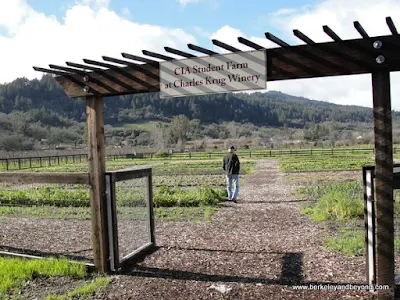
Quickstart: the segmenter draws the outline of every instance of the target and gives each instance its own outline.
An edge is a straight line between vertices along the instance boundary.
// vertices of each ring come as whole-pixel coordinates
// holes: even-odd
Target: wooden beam
[[[88,82],[86,83],[90,88],[98,89],[102,96],[110,96],[140,93],[151,92],[155,92],[159,91],[159,81],[147,75],[143,72],[130,67],[120,67],[120,70],[112,69],[97,71],[92,74],[92,77],[115,89],[118,93],[111,93],[99,86],[93,82]],[[56,77],[56,79],[63,88],[68,96],[73,98],[78,97],[84,97],[93,95],[95,94],[83,92],[83,88],[77,87],[66,78],[62,77]],[[158,67],[148,64],[143,65],[147,72],[150,72],[159,78],[159,71]],[[149,85],[145,86],[121,74],[121,71],[131,74],[135,78],[139,78],[142,82],[146,82]],[[77,66],[78,64],[67,63],[68,65]],[[82,77],[79,75],[74,75],[71,77]],[[91,66],[87,66],[89,69]]]
[[[341,42],[342,40],[329,26],[325,25],[323,27],[323,31],[335,41],[337,42]]]
[[[203,53],[207,55],[211,55],[210,56],[214,55],[218,55],[219,53],[216,52],[199,46],[193,44],[189,44],[187,45],[189,49]]]
[[[398,35],[398,32],[392,19],[390,18],[392,17],[386,17],[386,22],[389,28],[393,35]]]
[[[295,29],[296,30],[293,30],[294,35],[300,39],[305,42],[305,43],[310,45],[315,44],[315,42],[307,36],[304,34],[299,30]]]
[[[196,57],[196,56],[190,53],[185,52],[180,50],[169,47],[164,47],[165,51],[170,53],[185,57],[186,58],[192,58]]]
[[[355,21],[354,24],[354,26],[359,33],[363,38],[368,39],[369,37],[369,36],[366,32],[364,28],[362,26],[358,21]]]
[[[125,168],[127,169],[123,169],[115,171],[110,171],[106,173],[108,174],[112,174],[113,181],[117,181],[128,180],[137,178],[141,178],[149,176],[152,174],[152,168]]]
[[[159,62],[157,61],[146,58],[139,56],[126,53],[122,53],[122,56],[129,59],[142,62],[149,64],[151,64],[157,66],[159,65]]]
[[[266,49],[268,62],[267,67],[268,81],[272,81],[299,78],[308,78],[372,73],[380,70],[391,71],[400,71],[400,62],[398,55],[400,48],[397,35],[392,35],[369,38],[330,42],[307,45],[290,46],[282,41],[279,41],[271,35],[267,34],[270,40],[281,43],[283,48]],[[110,96],[139,93],[156,92],[160,90],[159,75],[159,64],[147,64],[139,65],[156,76],[148,76],[144,72],[132,67],[120,67],[120,71],[113,69],[101,71],[109,77],[115,78],[131,88],[123,87],[102,75],[95,72],[92,77],[115,89],[118,93],[112,93],[92,82],[85,83],[104,96]],[[55,77],[69,97],[85,97],[93,94],[84,92],[82,88],[78,86],[63,76]],[[385,63],[381,64],[375,63],[377,52],[371,46],[375,40],[380,40],[384,46],[380,50],[385,57]],[[219,53],[193,45],[188,45],[190,49],[211,55]],[[121,75],[121,70],[149,84],[145,86]],[[71,74],[72,79],[81,80],[82,76],[77,74]]]
[[[265,49],[266,48],[253,42],[249,40],[242,37],[240,37],[239,36],[238,41],[241,43],[247,46],[257,50]]]
[[[91,66],[84,65],[71,62],[66,62],[67,65],[70,66],[83,69],[83,70],[88,69],[93,71],[97,74],[101,76],[100,78],[103,77],[108,80],[116,84],[121,88],[126,90],[130,90],[133,88],[132,87],[125,83],[121,81],[115,77],[110,74],[110,72],[105,72],[106,70],[99,68]]]
[[[174,58],[169,56],[168,56],[158,53],[146,50],[142,50],[142,52],[144,55],[160,59],[168,61],[174,60]]]
[[[393,177],[392,125],[390,90],[390,73],[386,71],[372,72],[373,100],[374,126],[375,140],[375,166],[376,208],[377,260],[377,285],[387,285],[391,288],[388,290],[378,290],[378,300],[385,300],[394,299],[395,286],[394,275],[394,222]]]
[[[265,37],[269,40],[282,47],[290,47],[290,45],[277,37],[274,35],[268,32],[266,32],[265,35]]]
[[[89,184],[89,174],[87,173],[51,172],[36,173],[32,172],[28,173],[18,172],[2,172],[0,175],[0,182],[15,183],[22,183],[26,184],[37,183],[60,184]]]
[[[86,99],[88,137],[88,157],[91,198],[92,224],[92,241],[93,245],[94,263],[97,270],[102,273],[108,272],[110,267],[108,259],[107,228],[105,222],[106,218],[105,195],[105,149],[104,132],[103,109],[103,101],[102,97],[94,96],[88,96]]]
[[[215,45],[222,48],[232,52],[241,52],[241,50],[236,48],[232,46],[215,39],[214,40],[213,38],[212,43]]]

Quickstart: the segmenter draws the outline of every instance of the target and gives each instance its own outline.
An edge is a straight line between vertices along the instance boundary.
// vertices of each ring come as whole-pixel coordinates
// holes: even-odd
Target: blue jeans
[[[234,174],[230,175],[226,175],[226,179],[228,198],[229,200],[236,199],[238,195],[239,189],[239,175],[237,174]],[[232,192],[232,188],[233,186],[233,190]]]

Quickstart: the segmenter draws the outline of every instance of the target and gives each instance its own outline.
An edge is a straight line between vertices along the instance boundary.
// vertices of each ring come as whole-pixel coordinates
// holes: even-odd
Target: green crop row
[[[83,186],[78,186],[73,189],[68,189],[63,186],[53,185],[46,185],[37,187],[30,187],[18,190],[0,190],[0,206],[40,206],[71,207],[90,207],[90,194],[88,189]],[[159,189],[155,189],[154,194],[154,203],[156,207],[185,206],[215,205],[225,196],[225,189],[214,189],[210,186],[203,186],[198,188],[185,190],[172,188],[162,185]],[[129,188],[121,186],[117,186],[116,193],[118,207],[146,207],[145,189]]]
[[[280,170],[283,172],[296,172],[319,171],[326,171],[349,170],[361,170],[363,166],[372,165],[375,163],[373,157],[361,156],[340,156],[318,157],[289,157],[287,156],[280,159]]]

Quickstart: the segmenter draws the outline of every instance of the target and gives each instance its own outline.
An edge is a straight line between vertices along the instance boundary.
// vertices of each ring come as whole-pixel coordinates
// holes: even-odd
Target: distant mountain
[[[251,123],[261,126],[277,126],[302,127],[309,122],[335,121],[340,122],[373,122],[372,109],[358,106],[343,106],[321,101],[316,101],[301,97],[296,97],[275,91],[270,91],[265,93],[234,93],[184,97],[180,98],[160,99],[158,93],[129,95],[105,98],[105,123],[112,124],[132,123],[145,120],[157,120],[168,121],[174,116],[183,114],[192,119],[198,119],[204,124],[232,121],[243,123]],[[51,75],[45,75],[39,80],[30,80],[23,78],[16,79],[11,83],[0,85],[0,111],[7,114],[18,111],[32,115],[35,121],[52,126],[62,125],[65,120],[70,119],[79,122],[85,121],[85,104],[83,99],[69,99]],[[393,112],[394,118],[399,118],[400,113]]]

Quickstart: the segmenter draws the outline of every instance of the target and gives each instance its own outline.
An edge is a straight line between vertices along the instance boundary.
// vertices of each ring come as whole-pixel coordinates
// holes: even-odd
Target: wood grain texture
[[[107,233],[106,234],[105,213],[105,156],[103,110],[103,98],[96,96],[86,97],[88,138],[88,157],[91,198],[92,224],[92,237],[94,261],[97,271],[104,273],[109,271]]]

